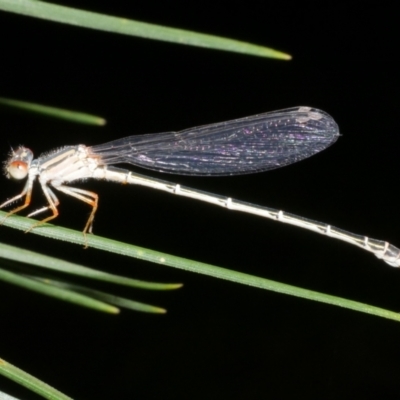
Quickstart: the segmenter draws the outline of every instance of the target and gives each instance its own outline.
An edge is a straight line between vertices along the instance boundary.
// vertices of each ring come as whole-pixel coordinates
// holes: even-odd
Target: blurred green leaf
[[[147,304],[139,302],[113,295],[100,291],[95,290],[77,285],[53,280],[47,280],[46,278],[46,282],[58,287],[67,289],[84,294],[92,298],[95,298],[103,302],[113,304],[118,306],[136,311],[151,313],[162,314],[166,313],[165,309]]]
[[[39,253],[0,243],[0,259],[6,259],[28,264],[47,269],[64,273],[107,282],[127,286],[150,290],[172,290],[180,288],[183,284],[169,283],[159,283],[143,281],[119,276],[112,274],[92,269],[81,265],[45,255]],[[81,238],[84,237],[80,233]]]
[[[151,305],[139,302],[69,283],[41,277],[26,276],[16,272],[21,265],[28,265],[50,270],[108,282],[116,284],[151,290],[167,290],[176,289],[182,286],[181,284],[168,284],[148,282],[122,277],[88,268],[83,266],[16,247],[0,243],[0,268],[0,280],[45,295],[99,311],[114,314],[119,313],[119,309],[109,304],[112,304],[137,311],[155,313],[166,313],[165,309]]]
[[[80,112],[74,111],[53,107],[42,105],[35,103],[22,101],[6,98],[0,97],[0,106],[7,107],[17,108],[26,111],[34,113],[38,113],[47,116],[66,120],[78,123],[94,125],[98,125],[102,126],[106,124],[106,120],[103,118]]]
[[[43,397],[47,399],[56,400],[73,400],[67,396],[43,382],[34,377],[9,363],[3,359],[0,358],[0,374],[27,388]]]
[[[119,314],[119,309],[115,307],[87,296],[57,287],[50,284],[51,282],[40,281],[4,270],[5,269],[0,269],[0,280],[43,294],[55,298],[72,303],[96,310],[108,313],[115,314]]]
[[[97,13],[70,8],[37,0],[0,0],[0,10],[67,24],[121,34],[182,44],[208,48],[219,50],[235,52],[251,55],[286,60],[290,60],[291,56],[287,54],[273,49],[236,40],[174,28],[167,27],[111,16],[104,15]]]

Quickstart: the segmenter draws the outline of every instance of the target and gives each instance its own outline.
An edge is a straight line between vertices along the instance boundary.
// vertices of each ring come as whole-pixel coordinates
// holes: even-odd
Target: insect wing
[[[137,166],[163,172],[189,175],[214,176],[245,174],[269,170],[291,164],[311,156],[323,150],[335,142],[339,135],[339,129],[333,118],[323,111],[306,107],[297,107],[224,122],[206,125],[176,132],[130,136],[90,148],[93,153],[101,157],[105,164],[128,163]]]

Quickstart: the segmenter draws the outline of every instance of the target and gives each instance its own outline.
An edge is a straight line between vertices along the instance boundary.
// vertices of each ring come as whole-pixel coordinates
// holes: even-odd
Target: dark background
[[[340,5],[335,2],[262,2],[252,0],[217,4],[210,2],[72,2],[64,4],[139,20],[220,35],[272,47],[293,54],[293,61],[286,62],[153,41],[83,29],[0,12],[1,62],[0,95],[102,115],[109,121],[105,128],[89,127],[13,113],[0,115],[0,157],[5,158],[11,145],[25,144],[37,154],[68,144],[97,144],[127,135],[175,130],[302,104],[323,109],[336,119],[343,135],[333,147],[312,158],[280,170],[248,176],[220,178],[165,177],[177,183],[284,210],[399,245],[398,158],[399,133],[398,31],[397,8]],[[0,356],[77,399],[258,399],[263,398],[388,399],[400,397],[400,323],[160,266],[62,243],[0,227],[1,241],[131,277],[166,282],[184,282],[184,288],[176,292],[118,291],[128,296],[168,308],[166,316],[146,315],[125,310],[118,316],[103,315],[0,283]],[[100,208],[96,217],[94,233],[165,252],[394,310],[400,310],[400,273],[359,248],[300,229],[152,190],[93,181],[83,185],[100,194]],[[61,195],[59,225],[82,229],[89,210],[85,205]],[[26,399],[36,397],[1,377],[0,388]],[[1,178],[1,201],[15,194],[23,186]],[[43,203],[43,196],[36,189],[33,207]]]

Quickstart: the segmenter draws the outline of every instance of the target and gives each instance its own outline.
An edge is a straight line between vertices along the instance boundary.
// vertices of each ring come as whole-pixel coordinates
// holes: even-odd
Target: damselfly
[[[28,178],[22,193],[0,204],[0,209],[20,199],[25,198],[22,205],[10,211],[7,217],[28,207],[31,201],[33,183],[37,178],[47,200],[47,205],[30,213],[29,218],[49,210],[53,214],[34,224],[31,228],[57,217],[59,201],[53,188],[91,205],[92,210],[83,232],[92,232],[93,221],[98,205],[98,195],[91,191],[68,186],[71,182],[91,178],[145,186],[210,203],[230,209],[257,215],[304,228],[350,243],[371,252],[392,266],[400,267],[400,249],[386,242],[351,233],[324,223],[314,221],[278,210],[252,204],[198,190],[117,168],[112,165],[123,163],[168,173],[203,176],[220,176],[246,174],[265,171],[291,164],[320,152],[335,142],[339,136],[339,129],[333,118],[323,111],[307,107],[296,107],[229,121],[197,127],[181,131],[131,136],[100,145],[89,147],[84,145],[68,146],[52,151],[34,159],[32,151],[25,147],[20,147],[11,153],[5,164],[5,173],[7,177],[19,180]]]

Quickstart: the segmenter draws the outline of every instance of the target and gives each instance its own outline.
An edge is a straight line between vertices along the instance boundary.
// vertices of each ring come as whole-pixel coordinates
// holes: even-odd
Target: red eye
[[[27,176],[28,172],[28,165],[26,162],[20,161],[13,161],[8,165],[7,170],[8,173],[11,178],[16,179],[18,180],[23,179]]]

